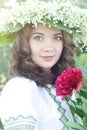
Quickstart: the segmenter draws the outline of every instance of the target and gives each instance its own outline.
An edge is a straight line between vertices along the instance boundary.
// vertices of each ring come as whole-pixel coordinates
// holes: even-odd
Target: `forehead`
[[[48,25],[38,24],[37,27],[36,27],[32,29],[32,33],[38,32],[47,33],[61,33],[61,30],[58,29],[53,27],[49,27]]]

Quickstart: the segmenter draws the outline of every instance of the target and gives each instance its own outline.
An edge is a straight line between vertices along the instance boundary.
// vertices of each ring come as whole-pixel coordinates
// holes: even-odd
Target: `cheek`
[[[61,54],[63,50],[63,44],[59,44],[56,48],[56,50],[57,54]]]
[[[32,56],[36,56],[38,53],[39,55],[40,49],[36,44],[32,44],[31,46],[30,44],[30,48],[31,54]]]
[[[31,54],[34,52],[35,52],[36,46],[33,42],[33,41],[30,40],[30,44],[29,42]]]

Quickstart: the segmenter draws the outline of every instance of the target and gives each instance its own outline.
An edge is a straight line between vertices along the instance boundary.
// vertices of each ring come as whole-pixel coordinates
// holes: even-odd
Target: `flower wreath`
[[[14,34],[18,31],[23,28],[26,23],[30,24],[31,23],[35,26],[37,26],[37,23],[41,23],[45,25],[46,24],[68,32],[73,36],[73,40],[76,46],[80,48],[81,52],[83,50],[87,51],[87,14],[87,10],[85,9],[81,9],[81,8],[71,4],[70,2],[63,2],[63,3],[56,0],[52,2],[35,1],[31,1],[31,2],[27,0],[26,2],[21,2],[20,4],[16,2],[15,5],[9,6],[8,6],[5,8],[0,8],[0,44],[12,42],[14,38]]]

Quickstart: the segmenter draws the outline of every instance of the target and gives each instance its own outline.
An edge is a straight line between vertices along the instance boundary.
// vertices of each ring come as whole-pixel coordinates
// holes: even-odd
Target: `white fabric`
[[[27,79],[23,77],[15,77],[8,82],[4,88],[1,94],[0,101],[0,117],[4,126],[4,129],[7,130],[69,130],[68,128],[64,126],[64,122],[66,122],[69,118],[69,122],[71,120],[73,120],[66,102],[61,100],[60,97],[56,97],[55,94],[55,89],[50,85],[48,85],[47,89],[40,87],[38,87],[34,81]],[[64,112],[64,116],[63,114]]]

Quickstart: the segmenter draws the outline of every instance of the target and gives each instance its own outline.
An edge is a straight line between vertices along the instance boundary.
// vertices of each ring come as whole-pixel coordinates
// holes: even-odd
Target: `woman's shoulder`
[[[6,83],[5,87],[6,86],[13,85],[19,85],[19,84],[23,86],[24,85],[28,85],[29,86],[31,84],[36,84],[34,81],[24,77],[15,77],[11,79]]]
[[[10,93],[13,93],[14,96],[15,92],[17,96],[17,93],[23,94],[24,93],[28,93],[29,95],[30,92],[33,93],[33,91],[38,91],[38,87],[34,81],[24,77],[15,77],[11,79],[10,79],[6,84],[3,89],[1,93],[1,95],[5,95],[6,93],[6,95]]]
[[[28,103],[29,104],[29,102],[32,102],[32,104],[40,99],[40,93],[39,88],[34,81],[31,80],[23,77],[15,77],[11,79],[7,82],[7,83],[3,89],[1,93],[0,99],[3,107],[3,105],[7,106],[7,102],[12,108],[12,103],[14,107],[17,106],[22,106],[22,108],[25,103],[25,107]],[[4,101],[4,105],[3,103]],[[28,99],[28,102],[27,101]]]

